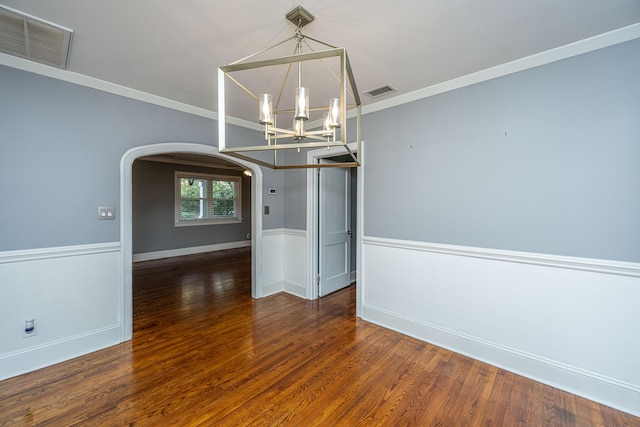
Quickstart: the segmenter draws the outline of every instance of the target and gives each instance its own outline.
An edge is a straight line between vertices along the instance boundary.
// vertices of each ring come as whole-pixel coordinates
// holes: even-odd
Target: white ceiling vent
[[[67,65],[69,50],[73,31],[44,21],[0,5],[0,51],[9,54],[65,69]]]
[[[383,86],[363,92],[367,95],[374,98],[382,96],[392,92],[395,92],[397,90],[392,86],[387,84]]]

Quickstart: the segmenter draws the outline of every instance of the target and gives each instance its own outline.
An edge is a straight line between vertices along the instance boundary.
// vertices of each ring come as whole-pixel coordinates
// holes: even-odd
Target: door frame
[[[308,168],[307,173],[307,247],[307,299],[318,299],[317,277],[318,265],[318,232],[319,226],[317,213],[318,207],[318,168]],[[357,169],[357,176],[356,239],[355,243],[356,249],[356,315],[360,317],[362,297],[361,293],[362,287],[361,260],[363,213],[363,188],[364,166],[364,140],[360,145],[358,155],[361,164]],[[309,151],[307,155],[307,164],[316,163],[320,159],[345,154],[346,150],[341,147],[330,147],[330,149],[320,149]],[[348,144],[349,149],[355,152],[358,148],[358,144],[354,142]]]
[[[320,277],[317,281],[318,297],[324,296],[348,286],[352,283],[352,272],[356,271],[355,261],[352,265],[351,258],[352,250],[356,250],[354,236],[352,232],[354,224],[352,224],[352,197],[355,190],[352,186],[352,168],[327,168],[319,169],[317,175],[319,180],[317,200],[319,204],[316,213],[319,227],[316,236],[318,240],[318,255],[317,259],[318,265],[317,273]],[[338,213],[345,220],[344,227],[344,232],[334,233],[328,233],[326,228],[329,224],[329,218],[336,219],[327,211],[332,210],[321,204],[326,203],[331,199],[330,204],[339,202],[331,196],[332,192],[327,190],[327,186],[332,186],[336,184],[333,180],[339,176],[340,187],[344,192],[340,198],[344,203],[344,210]],[[346,269],[339,280],[335,277],[329,278],[327,272],[327,263],[323,264],[323,255],[326,262],[329,246],[339,245],[338,240],[346,244],[346,248],[342,245],[346,259]],[[341,283],[340,288],[335,288],[334,279]],[[319,164],[331,163],[320,157]],[[323,285],[334,290],[323,289]],[[337,172],[337,176],[328,176]],[[347,283],[342,282],[345,278]]]
[[[120,318],[123,342],[131,339],[133,325],[132,312],[133,308],[132,293],[132,247],[133,243],[132,228],[133,211],[132,206],[132,168],[135,160],[144,156],[175,153],[199,154],[224,159],[242,166],[252,171],[251,188],[251,237],[251,291],[253,299],[262,297],[262,217],[261,213],[263,177],[262,171],[258,165],[219,153],[218,148],[214,146],[193,143],[177,142],[168,142],[134,147],[126,152],[123,156],[120,163],[120,220],[121,264],[120,275],[121,290],[119,298]]]

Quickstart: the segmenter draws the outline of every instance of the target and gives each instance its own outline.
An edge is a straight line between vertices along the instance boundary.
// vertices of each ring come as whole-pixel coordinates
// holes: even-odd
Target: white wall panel
[[[284,285],[284,291],[303,298],[308,298],[307,285],[307,250],[306,231],[300,230],[285,229],[283,232],[283,240],[284,244],[283,253]]]
[[[263,278],[263,290],[262,297],[284,291],[303,298],[307,298],[307,287],[306,280],[307,276],[306,231],[287,229],[272,229],[263,231],[263,262],[262,266]]]
[[[121,286],[119,277],[120,263],[120,245],[115,243],[5,252],[0,253],[0,379],[6,378],[49,365],[120,342],[122,334],[119,316],[122,309],[120,298]],[[22,335],[23,321],[34,317],[37,325],[37,335],[25,339]]]
[[[262,290],[259,296],[267,296],[282,291],[282,284],[284,272],[283,265],[283,240],[282,229],[274,229],[270,230],[264,230],[262,236],[263,251],[262,258]]]

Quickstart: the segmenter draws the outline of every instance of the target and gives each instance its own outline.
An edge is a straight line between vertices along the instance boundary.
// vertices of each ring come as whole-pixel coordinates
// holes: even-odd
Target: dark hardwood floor
[[[635,417],[355,318],[355,289],[351,287],[315,301],[306,301],[284,293],[254,301],[250,295],[250,252],[244,248],[222,252],[134,264],[134,340],[34,372],[0,382],[0,426],[88,426],[318,426],[640,426],[640,419]]]

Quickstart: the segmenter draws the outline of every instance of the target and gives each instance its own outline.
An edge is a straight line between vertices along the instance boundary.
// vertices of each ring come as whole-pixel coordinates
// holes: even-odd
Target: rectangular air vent
[[[393,86],[389,85],[385,85],[380,87],[366,91],[365,94],[371,97],[377,97],[393,92],[397,91],[396,90]]]
[[[65,69],[67,65],[69,50],[73,31],[44,21],[0,5],[0,51],[8,54],[25,58],[41,63]]]

